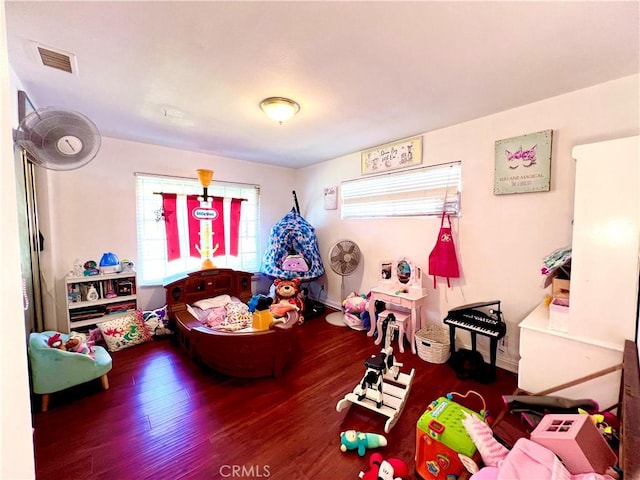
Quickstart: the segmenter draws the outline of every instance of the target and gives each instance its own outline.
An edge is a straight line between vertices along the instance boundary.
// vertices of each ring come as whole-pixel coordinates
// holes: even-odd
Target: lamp
[[[212,170],[204,169],[197,169],[198,178],[203,188],[203,201],[207,202],[208,194],[207,190],[212,180],[214,172]]]
[[[290,99],[282,97],[270,97],[265,99],[260,103],[260,107],[266,114],[268,116],[281,124],[290,119],[301,109],[298,103]]]
[[[204,213],[211,210],[211,205],[208,201],[208,187],[211,183],[215,171],[207,169],[197,169],[198,178],[203,188],[203,195],[200,199],[201,201],[199,210],[200,215],[200,246],[195,247],[200,251],[202,262],[201,269],[211,269],[215,267],[210,257],[214,254],[219,245],[213,246],[213,237],[211,216]]]

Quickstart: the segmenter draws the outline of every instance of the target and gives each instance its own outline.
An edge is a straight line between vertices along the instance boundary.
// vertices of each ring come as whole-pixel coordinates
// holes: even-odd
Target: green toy
[[[372,448],[383,447],[387,445],[387,441],[385,437],[381,435],[373,433],[365,433],[351,430],[340,433],[341,444],[340,448],[342,452],[346,452],[348,450],[353,450],[357,449],[360,456],[364,456],[366,448]]]

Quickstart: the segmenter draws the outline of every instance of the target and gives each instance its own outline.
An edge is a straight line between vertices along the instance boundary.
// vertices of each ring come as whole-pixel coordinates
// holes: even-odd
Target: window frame
[[[137,266],[137,281],[140,286],[156,286],[163,285],[166,279],[182,275],[200,268],[202,259],[189,256],[188,248],[183,248],[184,254],[177,260],[167,263],[166,234],[163,221],[159,218],[162,207],[162,193],[177,193],[180,201],[186,203],[186,195],[202,195],[202,186],[197,178],[135,172],[136,232],[138,261]],[[209,196],[221,196],[225,198],[226,219],[229,219],[228,211],[231,198],[243,198],[240,228],[239,253],[237,257],[229,255],[212,257],[216,267],[255,272],[259,271],[261,258],[260,229],[260,186],[255,184],[247,184],[235,182],[226,182],[213,180],[207,189]],[[185,223],[181,228],[181,236],[188,237]],[[150,262],[162,262],[162,269],[156,264]],[[228,226],[224,229],[228,234],[229,230]]]
[[[343,181],[340,190],[341,219],[361,219],[430,216],[440,216],[444,211],[450,215],[459,217],[461,212],[460,205],[462,186],[462,161],[457,161],[440,164],[425,166]]]

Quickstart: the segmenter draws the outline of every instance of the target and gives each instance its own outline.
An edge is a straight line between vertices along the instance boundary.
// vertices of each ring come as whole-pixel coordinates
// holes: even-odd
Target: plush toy
[[[349,450],[357,450],[360,456],[364,456],[366,448],[372,448],[383,447],[387,445],[387,441],[385,437],[381,435],[373,433],[365,433],[352,430],[348,430],[340,434],[341,445],[340,448],[343,453]]]
[[[274,281],[275,291],[274,289],[275,300],[274,305],[271,306],[271,310],[275,316],[280,316],[274,311],[274,307],[278,304],[284,302],[294,305],[298,308],[298,323],[301,324],[304,322],[304,310],[305,302],[300,287],[300,280],[296,278],[290,280],[276,279]]]
[[[166,305],[155,310],[146,310],[142,312],[142,319],[150,334],[156,337],[164,337],[173,333],[169,327],[169,318],[167,314],[167,307]]]
[[[307,272],[309,269],[307,264],[302,256],[298,254],[291,254],[286,256],[284,260],[282,265],[282,269],[286,271],[301,272]]]
[[[104,341],[104,339],[100,330],[97,326],[96,328],[90,329],[88,333],[87,341],[94,345]]]
[[[271,304],[270,309],[271,313],[276,317],[283,317],[289,312],[293,311],[298,312],[299,308],[297,305],[290,303],[286,300],[282,300],[277,303]]]
[[[47,342],[49,347],[52,348],[57,349],[66,350],[65,342],[63,340],[60,333],[55,333],[55,334],[50,337],[49,337]]]
[[[360,472],[359,477],[363,480],[400,480],[407,477],[410,474],[408,468],[405,462],[396,458],[391,458],[384,460],[381,454],[375,453],[370,456],[370,470],[366,472]]]
[[[250,313],[263,311],[269,309],[273,302],[273,298],[260,294],[252,296],[252,297],[247,304]]]
[[[65,349],[70,352],[89,355],[92,356],[94,352],[93,344],[86,340],[86,335],[76,332],[72,332],[69,336],[68,340],[65,344]]]
[[[345,312],[355,314],[360,314],[367,309],[367,301],[365,295],[358,295],[354,292],[351,292],[345,299],[343,302],[343,306],[345,310]]]
[[[168,327],[169,323],[167,312],[167,307],[166,305],[158,309],[154,310],[143,311],[143,320],[150,334],[157,337],[169,335],[173,333]]]
[[[358,295],[354,292],[351,292],[345,299],[343,302],[344,314],[344,321],[346,325],[355,330],[364,330],[362,318],[362,314],[365,313],[368,306],[368,303],[364,295]]]

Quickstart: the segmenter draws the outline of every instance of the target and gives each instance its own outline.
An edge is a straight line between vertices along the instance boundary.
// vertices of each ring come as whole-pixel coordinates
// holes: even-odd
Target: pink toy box
[[[616,455],[593,423],[590,416],[582,414],[549,414],[544,416],[530,436],[531,440],[546,447],[560,457],[564,464],[571,474],[577,474],[593,472],[600,474],[604,474],[607,468],[615,465],[617,461]]]

